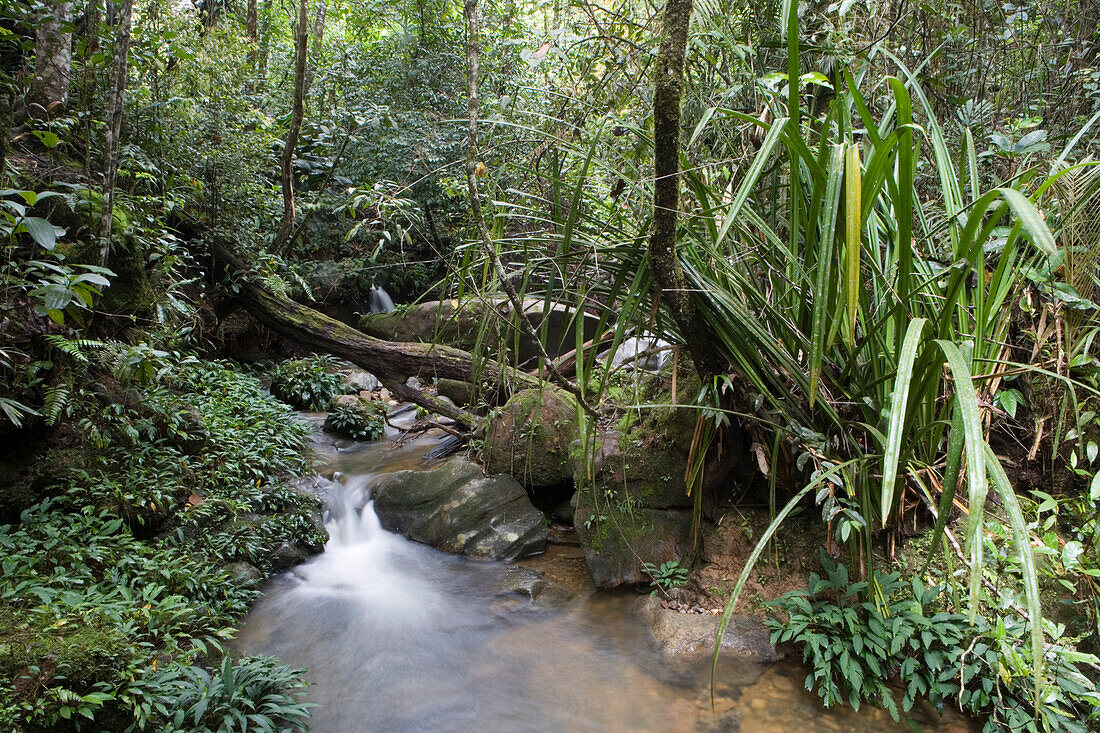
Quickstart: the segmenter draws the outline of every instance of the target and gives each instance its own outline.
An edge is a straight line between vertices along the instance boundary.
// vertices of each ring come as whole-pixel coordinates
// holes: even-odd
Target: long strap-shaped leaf
[[[787,122],[787,118],[780,118],[772,124],[764,141],[753,163],[742,180],[740,189],[726,212],[723,222],[715,242],[715,246],[720,245],[726,236],[733,223],[737,220],[740,211],[755,188],[757,181],[769,159],[775,147],[781,139]]]
[[[883,481],[881,491],[881,519],[883,528],[887,525],[893,506],[901,449],[901,444],[907,416],[906,407],[913,374],[913,367],[922,334],[927,321],[921,317],[911,321],[906,332],[899,358],[889,414],[889,425],[884,455],[883,472]]]
[[[1026,522],[1019,505],[1013,488],[1000,462],[987,444],[983,455],[994,484],[997,488],[1010,524],[1016,548],[1019,552],[1025,593],[1026,606],[1031,617],[1032,667],[1035,690],[1035,706],[1038,710],[1041,700],[1041,683],[1043,675],[1044,649],[1041,608],[1038,585],[1037,572]]]
[[[862,175],[859,144],[852,144],[847,147],[845,155],[845,209],[846,229],[845,286],[847,313],[846,329],[849,347],[854,348],[856,332],[856,324],[861,283],[860,272],[862,245]]]
[[[969,546],[971,567],[969,613],[969,619],[972,624],[976,617],[981,584],[983,555],[982,528],[983,511],[988,489],[985,470],[984,451],[985,443],[982,432],[977,395],[966,360],[955,344],[944,340],[936,340],[947,360],[954,378],[957,409],[961,410],[967,461],[968,489],[968,507],[969,513],[966,537]]]
[[[832,153],[826,189],[820,216],[820,237],[817,256],[817,267],[812,316],[811,347],[809,358],[809,407],[813,408],[817,394],[822,368],[824,345],[826,333],[825,317],[830,308],[829,295],[834,256],[833,248],[839,204],[840,186],[844,170],[842,145],[835,145]]]

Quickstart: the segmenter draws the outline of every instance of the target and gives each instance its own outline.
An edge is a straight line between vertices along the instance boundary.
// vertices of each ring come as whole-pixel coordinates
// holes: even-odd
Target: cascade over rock
[[[482,559],[513,559],[544,551],[548,532],[543,515],[531,504],[523,487],[510,476],[500,475],[485,477],[478,465],[460,456],[451,456],[428,470],[406,470],[388,474],[371,488],[375,509],[384,527],[445,551]]]

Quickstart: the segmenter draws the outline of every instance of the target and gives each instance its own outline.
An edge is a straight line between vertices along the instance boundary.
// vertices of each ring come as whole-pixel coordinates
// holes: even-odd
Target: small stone
[[[379,399],[384,402],[390,403],[392,399],[392,395],[389,390],[384,387],[379,391]]]

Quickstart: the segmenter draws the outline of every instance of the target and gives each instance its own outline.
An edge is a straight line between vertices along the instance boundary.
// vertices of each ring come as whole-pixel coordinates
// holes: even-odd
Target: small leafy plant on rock
[[[284,361],[272,367],[269,373],[271,380],[271,393],[280,400],[300,409],[320,411],[325,410],[333,399],[346,391],[343,382],[338,374],[334,373],[335,359],[329,355],[313,355],[306,357]]]

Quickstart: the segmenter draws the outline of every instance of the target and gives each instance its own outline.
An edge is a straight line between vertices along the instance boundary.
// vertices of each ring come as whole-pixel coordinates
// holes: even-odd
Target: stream
[[[579,548],[553,544],[544,555],[517,563],[479,562],[443,553],[382,529],[368,498],[371,483],[386,472],[417,468],[440,437],[427,435],[395,448],[393,434],[375,444],[346,441],[318,432],[314,443],[327,508],[326,522],[331,538],[323,554],[271,580],[243,626],[235,645],[242,653],[273,655],[290,666],[307,668],[308,700],[316,704],[310,729],[319,733],[352,733],[380,731],[794,731],[853,731],[968,730],[962,719],[926,719],[926,727],[895,724],[882,710],[822,710],[816,696],[802,688],[806,669],[786,662],[767,666],[733,659],[720,664],[711,708],[709,663],[669,668],[634,613],[638,594],[594,591]],[[510,579],[526,567],[540,571],[558,587],[550,602],[535,602],[511,589]]]

